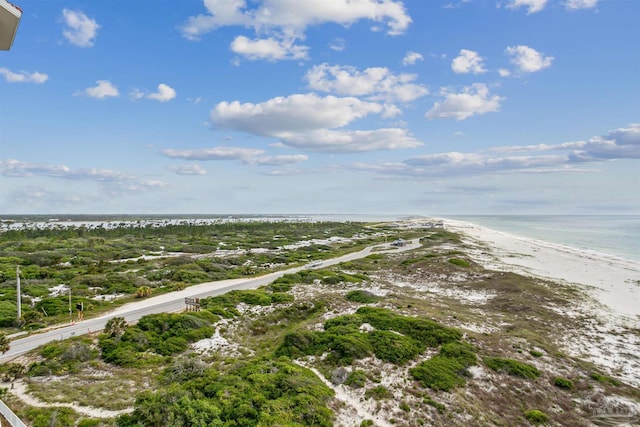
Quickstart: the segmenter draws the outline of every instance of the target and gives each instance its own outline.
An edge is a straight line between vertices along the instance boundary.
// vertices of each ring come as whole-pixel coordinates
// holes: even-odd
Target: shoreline
[[[578,286],[607,309],[608,313],[637,320],[640,316],[640,262],[594,251],[580,249],[494,230],[489,228],[464,221],[443,219],[446,228],[462,233],[468,239],[467,243],[475,247],[472,256],[481,264],[489,268],[510,271]]]

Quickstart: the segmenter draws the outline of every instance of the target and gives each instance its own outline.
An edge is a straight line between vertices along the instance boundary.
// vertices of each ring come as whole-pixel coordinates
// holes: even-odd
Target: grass
[[[510,375],[530,379],[537,379],[540,375],[539,370],[533,366],[513,359],[494,357],[485,357],[483,360],[488,367],[497,372],[504,372]]]

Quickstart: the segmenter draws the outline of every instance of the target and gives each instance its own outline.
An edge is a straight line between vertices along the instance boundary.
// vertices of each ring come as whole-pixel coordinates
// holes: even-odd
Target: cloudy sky
[[[0,213],[359,213],[382,214],[640,214],[640,10],[640,0],[161,0],[59,1],[11,0],[25,11],[12,50],[0,52]]]

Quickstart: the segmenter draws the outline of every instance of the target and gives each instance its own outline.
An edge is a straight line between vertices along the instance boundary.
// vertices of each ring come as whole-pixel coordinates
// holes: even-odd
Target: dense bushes
[[[278,425],[297,426],[302,425],[331,426],[333,414],[325,405],[332,392],[311,371],[291,363],[279,360],[252,360],[238,365],[229,372],[224,375],[210,369],[196,378],[179,385],[175,384],[160,392],[145,392],[136,399],[134,412],[130,415],[124,415],[119,418],[118,425],[122,427],[148,425],[167,426],[171,425],[198,426],[237,426]]]
[[[99,343],[103,359],[107,362],[122,366],[143,366],[149,364],[154,364],[159,361],[158,357],[148,353],[149,350],[157,355],[166,356],[177,354],[185,351],[190,343],[212,336],[214,332],[209,321],[192,314],[168,314],[164,313],[145,316],[134,326],[128,327],[120,337],[105,334],[100,337]]]
[[[370,292],[363,290],[352,290],[345,295],[346,299],[353,302],[357,302],[365,304],[372,303],[378,301],[378,297]]]
[[[258,289],[254,290],[234,290],[218,296],[200,299],[201,307],[212,313],[228,318],[234,317],[240,314],[235,307],[240,303],[251,305],[267,306],[276,303],[292,302],[295,298],[291,295],[280,292],[275,292],[271,293],[267,292],[263,289]]]
[[[302,284],[312,284],[317,281],[323,284],[333,285],[341,282],[354,283],[358,283],[368,279],[367,275],[359,274],[350,274],[328,270],[318,269],[320,270],[303,270],[299,272],[291,274],[287,274],[275,280],[270,288],[275,289],[274,286]]]
[[[287,334],[282,343],[276,350],[276,355],[295,358],[307,355],[320,355],[328,351],[328,361],[338,364],[350,364],[353,360],[363,358],[373,354],[381,360],[400,365],[414,359],[428,347],[458,340],[462,336],[458,330],[447,328],[427,319],[402,316],[387,309],[368,307],[363,307],[354,314],[341,316],[328,320],[324,324],[324,332],[314,331],[298,331]],[[360,331],[360,326],[367,322],[377,329],[369,333]]]

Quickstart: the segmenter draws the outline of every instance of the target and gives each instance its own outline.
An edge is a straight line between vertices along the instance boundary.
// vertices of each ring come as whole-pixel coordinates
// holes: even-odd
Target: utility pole
[[[17,301],[17,321],[20,322],[21,318],[21,289],[20,274],[20,270],[19,266],[16,266],[16,279]]]
[[[70,323],[73,323],[72,314],[71,297],[71,289],[69,285],[69,309]]]

